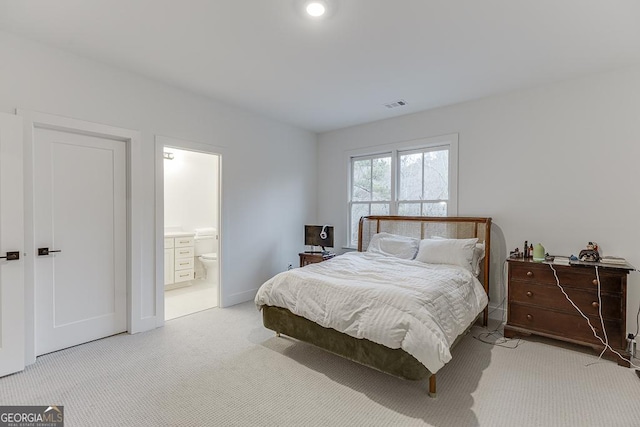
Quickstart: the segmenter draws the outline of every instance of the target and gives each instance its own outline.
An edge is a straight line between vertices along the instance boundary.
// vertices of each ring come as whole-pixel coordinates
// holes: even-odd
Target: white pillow
[[[477,237],[472,239],[424,239],[420,241],[418,252],[415,259],[424,263],[443,264],[457,265],[473,272],[472,264],[475,246],[478,241]]]
[[[475,245],[474,252],[472,262],[473,273],[476,277],[479,276],[481,263],[485,257],[485,243],[478,243]]]
[[[393,256],[398,258],[411,260],[415,257],[418,250],[419,240],[414,238],[382,232],[374,235],[373,234],[366,252],[378,253],[389,256]]]
[[[473,253],[473,256],[471,264],[472,266],[472,272],[477,278],[480,273],[481,263],[485,257],[485,242],[481,243],[476,243]],[[437,236],[433,236],[432,239],[437,239],[442,240],[447,238]]]

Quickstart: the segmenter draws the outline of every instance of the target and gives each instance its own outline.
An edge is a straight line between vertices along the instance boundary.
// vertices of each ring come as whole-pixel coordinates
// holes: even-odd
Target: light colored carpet
[[[531,340],[512,350],[488,345],[472,338],[483,330],[476,328],[454,349],[454,359],[438,373],[438,399],[429,399],[426,394],[427,383],[404,381],[358,365],[289,338],[278,338],[262,327],[260,315],[251,302],[230,308],[209,310],[170,321],[164,328],[135,335],[119,335],[43,356],[25,371],[0,379],[0,402],[4,405],[65,405],[66,426],[414,426],[640,426],[640,382],[634,371],[606,361],[587,367],[596,358],[590,354]]]

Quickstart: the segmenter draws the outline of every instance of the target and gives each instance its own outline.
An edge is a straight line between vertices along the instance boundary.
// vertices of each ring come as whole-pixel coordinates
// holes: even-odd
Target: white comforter
[[[328,328],[332,328],[357,338],[364,338],[391,348],[402,348],[422,363],[434,374],[451,359],[450,347],[456,337],[464,331],[487,304],[488,300],[482,285],[469,271],[457,266],[427,264],[371,253],[352,252],[334,258],[330,260],[281,273],[264,283],[258,291],[254,302],[259,308],[264,305],[281,307]]]

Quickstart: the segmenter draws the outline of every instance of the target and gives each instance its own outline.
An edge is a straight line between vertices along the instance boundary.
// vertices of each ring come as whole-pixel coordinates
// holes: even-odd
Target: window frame
[[[400,203],[409,203],[413,200],[399,200],[399,163],[401,154],[421,153],[443,149],[448,149],[448,175],[449,197],[447,201],[447,216],[457,216],[458,210],[458,134],[450,134],[435,137],[431,137],[399,142],[355,150],[345,151],[348,171],[347,178],[347,207],[346,217],[347,221],[346,232],[346,242],[345,249],[355,249],[356,245],[351,243],[352,228],[358,225],[351,223],[351,214],[353,205],[364,204],[371,206],[373,204],[389,204],[389,215],[397,215]],[[391,201],[352,201],[353,181],[353,160],[361,160],[372,159],[391,156]],[[421,200],[412,202],[426,203],[434,201],[428,200]]]
[[[424,159],[425,154],[434,151],[443,151],[447,150],[450,153],[449,145],[436,144],[431,146],[417,149],[402,150],[398,150],[395,152],[396,156],[397,172],[396,180],[397,190],[395,200],[394,198],[395,209],[393,210],[394,214],[399,215],[400,207],[401,203],[410,204],[420,204],[421,216],[427,216],[422,213],[424,204],[427,203],[439,203],[445,201],[447,206],[447,212],[449,212],[451,190],[448,188],[449,197],[445,199],[427,199],[423,198],[417,199],[401,199],[400,188],[401,184],[401,170],[400,172],[401,156],[405,155],[420,154],[422,155],[422,162],[421,171],[422,175],[421,184],[422,186],[421,191],[424,195],[424,178],[425,174]],[[447,169],[448,175],[447,187],[451,179],[450,166],[450,161]]]

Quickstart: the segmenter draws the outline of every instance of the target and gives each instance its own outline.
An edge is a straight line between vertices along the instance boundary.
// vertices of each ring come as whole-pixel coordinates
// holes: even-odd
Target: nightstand
[[[302,267],[309,264],[318,263],[334,257],[335,253],[324,254],[321,252],[303,252],[299,253],[300,261],[300,267]]]
[[[600,318],[600,311],[603,317],[609,345],[628,360],[630,355],[626,351],[626,329],[627,275],[631,269],[596,263],[577,265],[566,265],[518,259],[509,259],[507,321],[504,330],[504,336],[508,338],[519,336],[537,335],[591,347],[599,353],[604,347],[599,339],[595,337],[587,322],[566,298],[558,286],[551,265],[555,269],[559,281],[566,293],[588,318],[600,337],[604,339]],[[608,349],[602,356],[615,361],[629,368],[629,364]],[[600,284],[600,298],[598,298],[598,279],[595,273],[597,265]]]

